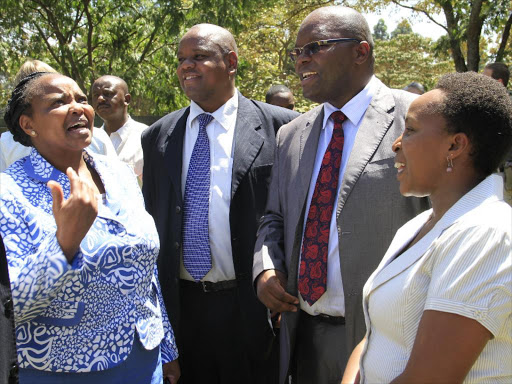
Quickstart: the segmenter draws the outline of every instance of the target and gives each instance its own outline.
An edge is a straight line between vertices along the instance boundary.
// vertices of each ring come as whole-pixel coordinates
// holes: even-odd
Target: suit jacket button
[[[177,251],[180,247],[180,243],[179,242],[175,242],[174,246]]]
[[[11,316],[13,309],[13,304],[12,299],[7,299],[4,303],[4,313],[7,318],[8,318]]]
[[[176,206],[175,211],[178,215],[181,211],[181,207],[180,206]]]
[[[14,378],[18,376],[19,368],[18,370],[18,365],[15,363],[14,362],[11,366],[9,374],[10,376],[10,378]]]

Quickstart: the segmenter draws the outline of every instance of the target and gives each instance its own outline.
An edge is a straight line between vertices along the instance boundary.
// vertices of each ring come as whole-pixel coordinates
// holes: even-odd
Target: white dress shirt
[[[209,216],[209,233],[212,262],[212,268],[202,280],[215,282],[236,279],[232,255],[229,215],[231,196],[231,187],[233,162],[234,134],[237,116],[238,104],[238,91],[235,95],[216,111],[210,114],[215,118],[207,125],[206,129],[210,146],[210,162],[211,166],[210,183]],[[184,196],[189,165],[194,146],[198,135],[199,129],[198,115],[205,113],[199,105],[192,101],[189,115],[187,119],[183,148],[182,183],[182,192]],[[194,280],[183,265],[183,258],[181,258],[180,277],[187,280]]]
[[[2,133],[0,137],[0,172],[4,171],[13,163],[19,159],[30,154],[31,148],[14,141],[12,133],[8,131]],[[114,148],[107,134],[99,128],[93,128],[93,137],[91,143],[88,148],[91,152],[98,154],[109,156],[117,156]]]
[[[488,330],[494,336],[488,342],[465,378],[464,383],[512,383],[512,210],[503,200],[503,181],[499,175],[491,175],[465,195],[449,209],[430,231],[412,247],[401,253],[428,220],[432,210],[422,213],[399,229],[382,261],[365,285],[363,293],[363,306],[367,331],[367,342],[363,350],[360,361],[361,383],[388,383],[403,372],[409,359],[423,312],[429,310],[452,313],[475,320]]]
[[[141,134],[148,126],[142,123],[136,121],[129,117],[126,123],[116,131],[110,134],[110,139],[120,160],[128,164],[135,174],[139,177],[139,182],[141,177],[143,168],[143,153],[141,143]],[[104,124],[101,128],[104,130]]]
[[[365,88],[344,105],[341,110],[348,119],[343,122],[344,142],[337,192],[330,227],[328,249],[327,272],[327,288],[325,293],[311,306],[303,300],[299,293],[300,308],[311,315],[325,314],[333,316],[345,316],[345,310],[344,293],[340,269],[340,255],[338,247],[338,238],[336,212],[341,184],[347,163],[356,138],[357,131],[373,96],[375,77],[372,78]],[[340,110],[328,103],[324,103],[324,114],[323,127],[320,134],[314,166],[308,194],[304,226],[305,226],[316,182],[324,155],[332,136],[334,124],[330,116],[333,112]],[[341,257],[343,257],[343,251],[341,251]]]

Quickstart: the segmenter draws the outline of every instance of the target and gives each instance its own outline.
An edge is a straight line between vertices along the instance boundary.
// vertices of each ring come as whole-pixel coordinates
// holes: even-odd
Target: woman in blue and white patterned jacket
[[[156,261],[159,251],[159,240],[153,220],[144,208],[142,196],[133,172],[124,163],[87,152],[92,135],[94,112],[85,95],[73,80],[59,74],[35,73],[22,80],[14,90],[4,117],[16,140],[32,148],[30,155],[15,162],[0,177],[0,233],[6,245],[14,304],[18,358],[21,382],[56,383],[162,383],[164,377],[175,383],[179,376],[178,355],[172,329],[165,310],[156,273]]]

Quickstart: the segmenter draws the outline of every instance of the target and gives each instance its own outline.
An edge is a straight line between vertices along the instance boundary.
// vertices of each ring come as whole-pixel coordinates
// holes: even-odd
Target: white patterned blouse
[[[84,151],[84,160],[97,171],[104,185],[106,194],[99,204],[97,217],[81,244],[71,264],[66,259],[56,238],[56,226],[52,211],[52,195],[46,184],[50,180],[55,180],[62,186],[65,198],[69,197],[70,187],[68,177],[49,163],[33,148],[29,155],[12,164],[0,177],[0,231],[6,247],[15,313],[18,360],[20,367],[63,372],[84,372],[104,370],[118,365],[128,357],[137,333],[144,347],[149,350],[161,345],[163,363],[175,360],[178,356],[173,333],[163,303],[156,271],[156,261],[159,251],[159,239],[152,217],[145,211],[142,196],[133,171],[121,161]]]
[[[423,310],[433,310],[457,314],[477,321],[494,336],[489,340],[465,379],[464,383],[512,383],[512,209],[503,200],[503,181],[499,175],[491,175],[484,180],[454,204],[424,237],[401,255],[396,257],[418,232],[431,215],[431,210],[424,212],[399,229],[381,263],[366,283],[363,293],[363,302],[367,331],[367,341],[360,359],[361,383],[388,383],[403,372],[410,356]]]

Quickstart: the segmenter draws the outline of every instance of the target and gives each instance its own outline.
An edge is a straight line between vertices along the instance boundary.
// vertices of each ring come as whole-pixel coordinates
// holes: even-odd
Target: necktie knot
[[[201,129],[205,129],[208,124],[213,120],[213,116],[209,114],[205,113],[201,113],[203,114],[198,115],[199,127],[200,131]]]
[[[334,111],[330,116],[333,121],[334,121],[335,125],[341,125],[347,118],[345,114],[343,112],[339,111]]]

